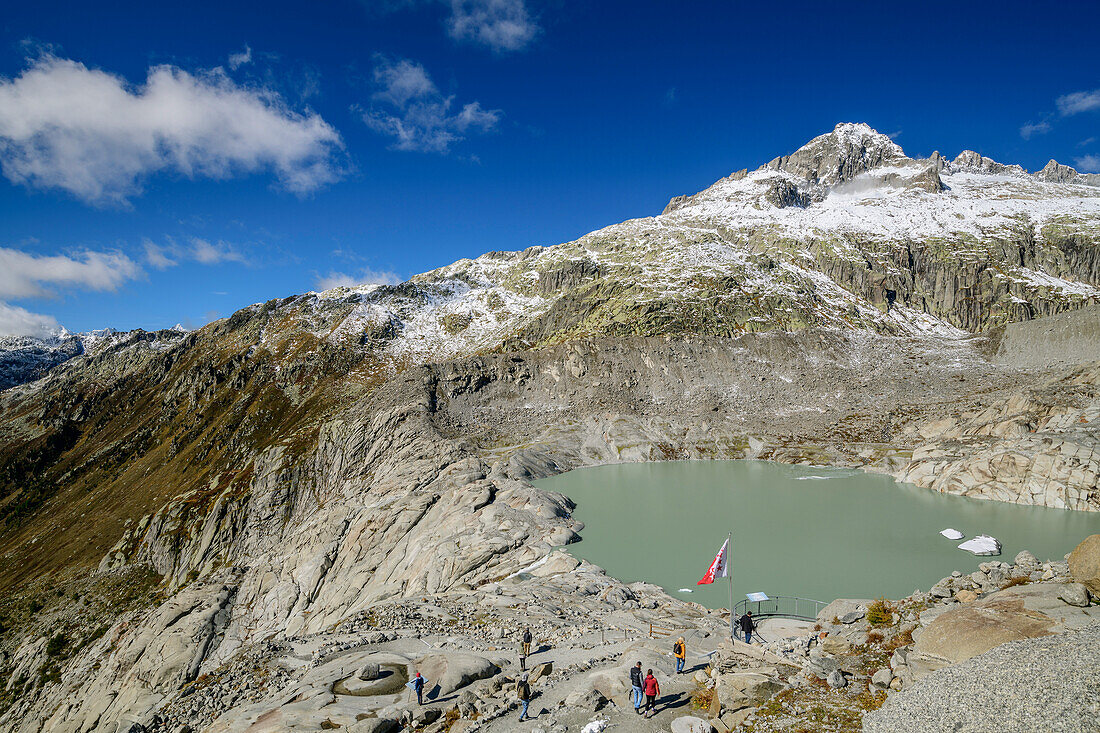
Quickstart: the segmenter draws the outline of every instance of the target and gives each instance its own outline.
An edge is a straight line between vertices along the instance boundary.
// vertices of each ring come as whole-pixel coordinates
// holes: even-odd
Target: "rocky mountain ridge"
[[[633,220],[602,229],[571,243],[462,260],[395,286],[342,288],[282,300],[287,328],[299,327],[340,347],[364,347],[396,364],[461,357],[489,349],[537,346],[581,337],[711,332],[726,336],[756,330],[820,327],[868,329],[881,333],[959,335],[1058,312],[1100,299],[1100,265],[1095,244],[1100,234],[1100,192],[1094,180],[1053,162],[1034,176],[966,150],[950,162],[936,154],[925,160],[911,159],[893,141],[862,124],[842,124],[787,156],[778,157],[751,173],[740,171],[695,195],[675,197],[660,217]],[[245,311],[257,312],[270,306],[258,303]],[[889,297],[894,307],[882,314]]]
[[[93,355],[110,348],[137,345],[148,348],[166,348],[187,332],[181,325],[173,328],[149,332],[139,329],[127,333],[108,328],[79,333],[72,333],[63,328],[54,334],[43,336],[0,336],[0,390],[39,379],[56,366],[70,359],[87,354]]]

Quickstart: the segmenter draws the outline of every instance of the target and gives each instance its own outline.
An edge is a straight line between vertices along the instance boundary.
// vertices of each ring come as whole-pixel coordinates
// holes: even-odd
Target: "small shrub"
[[[884,637],[882,633],[877,631],[871,631],[868,635],[868,643],[877,644],[882,642]]]
[[[56,683],[61,681],[61,673],[59,668],[51,662],[47,662],[42,665],[39,670],[39,682],[43,685],[50,682]]]
[[[94,642],[103,636],[109,628],[105,623],[97,627],[81,640],[79,647],[82,648],[87,646]]]
[[[884,649],[891,652],[899,648],[912,645],[914,642],[911,629],[907,629],[893,637],[884,645]]]
[[[704,686],[700,686],[692,693],[691,700],[691,704],[694,709],[706,711],[710,709],[713,703],[716,694],[716,690],[712,688],[708,688]]]
[[[30,615],[33,615],[39,612],[44,607],[41,601],[37,599],[33,599],[28,603],[27,610]]]
[[[1015,577],[1010,579],[1001,585],[1001,589],[1006,589],[1012,587],[1030,584],[1031,580],[1027,577]]]
[[[871,711],[878,710],[886,700],[887,696],[885,692],[876,693],[872,692],[868,689],[865,689],[856,696],[856,703],[859,708],[864,711]]]
[[[893,609],[891,603],[884,598],[880,598],[873,602],[868,608],[867,615],[867,619],[871,626],[876,627],[887,626],[892,622],[893,616]]]
[[[61,657],[69,644],[69,640],[63,632],[58,632],[51,637],[48,641],[45,650],[48,657],[52,658]]]
[[[443,719],[443,730],[449,732],[457,721],[461,718],[461,713],[456,706],[445,712]]]

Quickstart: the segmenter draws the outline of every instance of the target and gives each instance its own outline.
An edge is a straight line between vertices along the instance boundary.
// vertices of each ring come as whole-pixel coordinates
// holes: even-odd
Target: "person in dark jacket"
[[[630,680],[633,696],[633,703],[636,713],[641,714],[642,710],[643,694],[643,680],[642,665],[640,661],[630,669]]]
[[[654,711],[656,698],[660,693],[659,683],[653,675],[653,669],[648,669],[646,677],[643,682],[643,690],[646,696],[646,703],[644,717],[648,718],[651,717]]]
[[[412,682],[417,699],[418,705],[423,705],[422,699],[423,691],[425,684],[425,680],[418,671]]]
[[[530,628],[529,627],[525,629],[522,638],[522,656],[526,658],[530,655],[531,646],[533,639]]]
[[[741,616],[738,623],[740,628],[744,635],[745,643],[751,643],[752,633],[756,626],[752,618],[751,611],[747,611],[744,615]]]
[[[528,674],[523,674],[517,683],[516,688],[517,696],[522,705],[521,714],[519,720],[521,722],[528,719],[528,709],[531,698],[531,689],[528,682]]]

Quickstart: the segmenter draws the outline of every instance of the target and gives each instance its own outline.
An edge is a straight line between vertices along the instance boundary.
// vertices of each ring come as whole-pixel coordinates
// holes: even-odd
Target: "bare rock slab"
[[[713,733],[714,727],[708,722],[695,716],[682,716],[672,721],[671,726],[672,733]]]
[[[1080,543],[1073,551],[1068,559],[1070,572],[1074,579],[1086,586],[1092,595],[1100,597],[1100,534],[1093,534]]]

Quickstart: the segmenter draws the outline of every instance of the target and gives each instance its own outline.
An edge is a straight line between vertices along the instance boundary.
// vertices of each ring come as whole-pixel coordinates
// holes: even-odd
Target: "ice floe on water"
[[[959,549],[968,551],[976,555],[999,555],[1001,552],[1001,544],[996,538],[986,535],[979,535],[969,540],[958,545]]]

